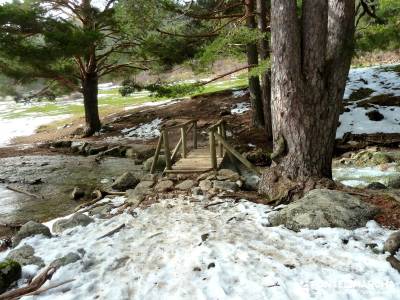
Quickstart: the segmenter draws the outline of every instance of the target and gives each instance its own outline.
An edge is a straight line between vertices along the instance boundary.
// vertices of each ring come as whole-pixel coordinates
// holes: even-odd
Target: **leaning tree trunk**
[[[264,118],[265,128],[265,132],[267,140],[272,140],[273,135],[272,130],[271,102],[271,82],[270,71],[268,68],[261,76],[261,88],[263,107]],[[266,34],[267,32],[267,0],[257,0],[256,4],[257,8],[258,17],[257,19],[258,23],[258,27],[261,33]],[[265,38],[260,41],[259,46],[259,55],[261,60],[265,60],[269,59],[270,53],[269,46],[269,42],[267,38]]]
[[[85,130],[84,132],[85,136],[90,136],[101,129],[101,124],[99,116],[98,105],[98,77],[96,72],[88,73],[82,81],[82,91],[84,100],[85,116]]]
[[[296,14],[296,0],[272,0],[271,7],[272,87],[272,104],[274,147],[273,158],[276,165],[263,174],[259,188],[260,193],[268,195],[271,200],[289,200],[316,186],[323,178],[332,179],[331,165],[340,106],[351,61],[353,46],[355,5],[354,0],[303,0],[301,22]]]
[[[250,99],[252,110],[252,126],[259,128],[263,128],[265,124],[264,120],[264,116],[261,90],[259,76],[249,76],[249,85]],[[256,27],[256,23],[254,13],[254,0],[245,0],[246,14],[246,23],[248,28],[255,29]],[[258,65],[258,53],[256,44],[247,44],[247,61],[249,66],[253,66]],[[250,67],[249,72],[252,68]]]

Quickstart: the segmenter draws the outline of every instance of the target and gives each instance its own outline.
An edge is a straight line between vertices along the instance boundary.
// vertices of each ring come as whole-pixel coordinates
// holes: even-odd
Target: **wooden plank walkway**
[[[171,173],[189,173],[206,172],[212,170],[211,158],[210,151],[209,147],[201,147],[203,148],[193,149],[188,153],[186,158],[179,159],[176,163],[172,165],[172,170],[166,170],[166,172]],[[217,168],[222,164],[223,157],[217,157]]]

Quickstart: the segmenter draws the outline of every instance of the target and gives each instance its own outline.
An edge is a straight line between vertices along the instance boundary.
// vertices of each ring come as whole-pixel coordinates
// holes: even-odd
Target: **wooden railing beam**
[[[167,130],[163,130],[163,133],[164,149],[166,161],[166,169],[168,170],[172,169],[171,158],[169,146],[168,134]]]
[[[185,158],[187,157],[187,140],[185,127],[184,126],[180,128],[181,134],[181,147],[182,157]]]
[[[154,174],[156,166],[158,160],[162,145],[163,139],[163,135],[161,134],[158,141],[155,154],[153,158],[153,159],[150,171],[151,174]]]

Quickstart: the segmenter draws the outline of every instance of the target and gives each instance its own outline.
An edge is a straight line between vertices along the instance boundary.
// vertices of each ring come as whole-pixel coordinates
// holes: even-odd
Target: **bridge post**
[[[184,126],[183,125],[180,129],[181,133],[181,137],[182,143],[181,142],[182,157],[185,158],[187,157],[187,148],[186,131],[186,127]]]
[[[197,121],[195,120],[193,124],[193,148],[196,149],[197,149]]]
[[[209,131],[210,153],[211,157],[211,163],[212,169],[217,170],[217,165],[216,148],[215,141],[214,128]]]
[[[168,133],[165,129],[163,132],[164,149],[166,161],[166,168],[167,170],[171,170],[172,167],[171,162],[171,158],[169,146]]]

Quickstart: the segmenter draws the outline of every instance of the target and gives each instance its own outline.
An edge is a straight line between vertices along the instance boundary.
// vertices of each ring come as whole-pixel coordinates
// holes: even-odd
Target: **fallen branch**
[[[99,240],[106,237],[110,236],[119,231],[126,226],[124,225],[126,224],[121,224],[121,225],[114,229],[102,236],[101,236],[95,240]]]
[[[217,202],[211,203],[204,206],[205,209],[209,208],[209,207],[222,204],[230,202],[231,201],[219,201]]]
[[[51,267],[49,266],[32,280],[27,286],[6,292],[0,295],[0,300],[16,300],[30,293],[37,291],[46,281],[51,279],[52,275],[56,272],[57,268],[55,267]]]
[[[25,295],[24,296],[38,295],[49,290],[56,288],[69,283],[76,280],[77,279],[70,279],[63,282],[51,285],[46,288],[40,289],[38,290]]]
[[[99,190],[94,190],[92,194],[92,195],[96,197],[92,200],[88,202],[84,203],[80,205],[75,208],[75,211],[79,211],[81,209],[96,203],[97,202],[104,198],[106,196]]]
[[[18,188],[7,185],[6,188],[13,191],[27,195],[38,199],[43,199],[43,197],[29,192]]]

